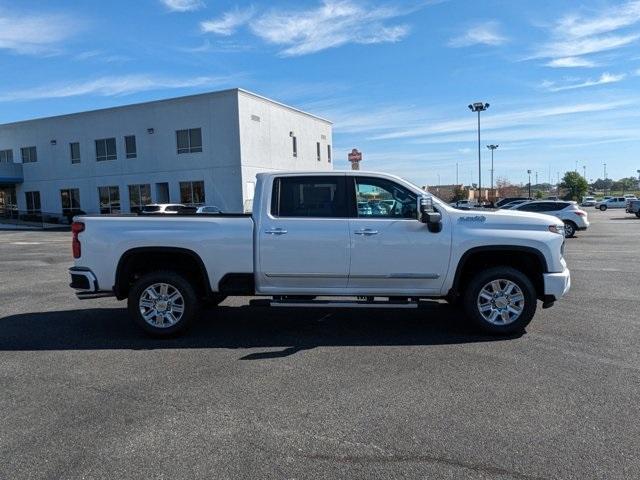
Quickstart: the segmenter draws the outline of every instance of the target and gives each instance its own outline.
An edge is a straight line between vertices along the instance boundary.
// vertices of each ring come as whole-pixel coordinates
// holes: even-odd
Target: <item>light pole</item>
[[[488,109],[490,105],[487,103],[480,102],[476,102],[467,106],[473,112],[477,112],[477,117],[478,129],[477,133],[478,137],[478,168],[479,174],[478,189],[479,193],[478,200],[481,200],[482,189],[481,186],[481,157],[480,122],[480,113]]]
[[[640,169],[637,170],[638,176],[638,188],[640,188]]]
[[[528,194],[529,200],[531,197],[531,175],[532,171],[531,170],[527,170],[528,176]]]
[[[498,148],[500,146],[496,144],[490,144],[492,145],[487,145],[487,148],[491,150],[491,189],[493,192],[494,184],[494,150]]]
[[[583,176],[585,179],[585,180],[587,179],[586,172],[586,165],[584,165],[582,166],[583,170]]]
[[[604,186],[604,195],[608,194],[607,193],[607,189],[606,187],[607,185],[607,181],[606,183],[607,178],[606,163],[603,163],[603,168]]]

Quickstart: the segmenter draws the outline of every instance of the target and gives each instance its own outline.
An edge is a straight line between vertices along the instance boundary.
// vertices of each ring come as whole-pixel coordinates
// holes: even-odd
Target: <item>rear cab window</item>
[[[346,190],[346,180],[344,176],[313,176],[302,176],[278,177],[274,179],[271,203],[271,215],[275,217],[310,218],[348,218],[348,206]]]

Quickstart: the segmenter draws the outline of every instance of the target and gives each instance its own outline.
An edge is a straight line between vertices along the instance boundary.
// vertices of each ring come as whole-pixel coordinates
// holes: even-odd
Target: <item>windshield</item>
[[[142,210],[144,212],[156,212],[160,210],[160,206],[154,205],[146,205],[148,206],[144,206]]]

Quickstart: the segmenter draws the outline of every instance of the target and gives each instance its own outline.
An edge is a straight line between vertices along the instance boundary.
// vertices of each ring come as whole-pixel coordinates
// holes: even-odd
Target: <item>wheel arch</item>
[[[120,258],[117,265],[113,290],[117,298],[121,300],[127,297],[131,285],[131,281],[137,274],[149,272],[155,270],[170,270],[185,274],[195,281],[197,289],[204,297],[212,293],[211,285],[206,267],[200,256],[192,250],[178,247],[137,247],[125,251]],[[158,263],[162,261],[162,266]]]
[[[448,293],[448,298],[457,298],[463,291],[466,277],[479,269],[503,265],[515,268],[530,276],[539,298],[544,296],[544,283],[543,274],[548,272],[548,266],[544,254],[539,250],[533,247],[508,245],[476,246],[469,249],[463,253],[458,263],[451,288]]]

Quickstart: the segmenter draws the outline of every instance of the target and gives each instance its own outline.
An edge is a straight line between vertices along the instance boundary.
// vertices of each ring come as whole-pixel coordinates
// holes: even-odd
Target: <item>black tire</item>
[[[500,266],[484,270],[475,274],[468,284],[463,296],[463,305],[469,321],[476,327],[485,332],[493,334],[506,335],[522,332],[533,318],[537,307],[537,297],[535,289],[530,279],[520,271],[508,266]],[[478,298],[483,288],[494,280],[507,280],[515,283],[522,292],[525,301],[520,316],[510,323],[499,325],[489,322],[482,314],[478,306]]]
[[[128,309],[130,316],[135,323],[147,333],[155,337],[171,337],[186,330],[195,318],[199,309],[198,297],[191,283],[184,276],[172,271],[156,271],[147,274],[136,281],[129,292],[128,301]],[[182,307],[182,312],[180,317],[173,325],[157,326],[145,320],[139,305],[146,289],[155,284],[166,284],[170,286],[169,292],[177,291],[181,297],[181,301],[173,307]]]
[[[607,206],[606,205],[602,205],[598,208],[601,209],[599,210],[603,212],[607,210]]]
[[[640,218],[640,211],[638,212],[635,213],[635,214],[637,218]]]
[[[564,234],[565,238],[569,238],[574,237],[577,229],[577,227],[573,222],[569,221],[564,221]]]

